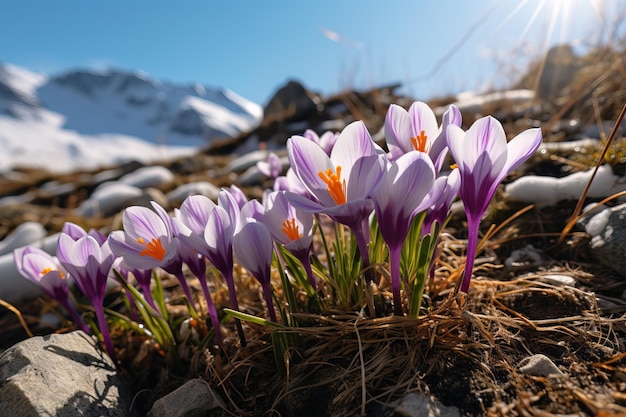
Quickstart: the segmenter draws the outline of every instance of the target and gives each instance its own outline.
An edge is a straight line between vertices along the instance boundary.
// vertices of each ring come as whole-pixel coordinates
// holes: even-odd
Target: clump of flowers
[[[177,340],[172,329],[180,324],[170,320],[156,269],[175,275],[181,285],[192,320],[206,318],[211,328],[204,342],[224,343],[223,325],[234,318],[242,345],[246,341],[239,319],[279,328],[299,325],[295,312],[311,312],[324,315],[330,308],[366,312],[373,317],[382,314],[419,318],[425,283],[434,271],[440,232],[449,218],[451,204],[457,196],[462,200],[468,220],[468,250],[460,291],[469,292],[480,221],[503,178],[532,155],[542,142],[540,129],[529,129],[508,142],[501,124],[490,116],[480,119],[463,132],[460,112],[453,105],[444,115],[440,127],[431,108],[418,101],[407,110],[392,104],[384,122],[388,152],[374,142],[363,122],[353,122],[338,134],[308,131],[287,141],[287,151],[290,167],[284,176],[279,176],[282,168],[275,154],[259,167],[276,182],[273,190],[266,190],[262,201],[248,200],[235,186],[220,192],[217,204],[203,196],[189,196],[172,215],[159,206],[126,208],[123,218],[123,230],[110,232],[108,238],[94,230],[88,232],[69,222],[58,240],[57,259],[31,247],[15,251],[15,260],[22,275],[35,282],[64,306],[79,326],[86,327],[68,298],[68,275],[93,306],[104,345],[111,356],[115,355],[103,306],[108,277],[114,274],[139,315],[128,322],[143,321],[133,328],[155,339],[161,348],[173,352]],[[266,314],[239,311],[238,291],[248,274],[258,280]],[[385,295],[388,275],[394,312],[376,311],[373,293]],[[199,280],[203,297],[196,297],[187,283],[188,271]],[[227,306],[222,296],[218,305],[214,288],[224,281],[228,289]],[[134,275],[141,292],[128,280]],[[447,169],[448,153],[454,164]]]

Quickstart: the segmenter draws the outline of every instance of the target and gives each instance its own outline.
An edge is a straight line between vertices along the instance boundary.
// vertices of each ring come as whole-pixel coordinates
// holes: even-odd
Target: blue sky
[[[402,81],[404,91],[419,99],[489,86],[500,87],[516,76],[517,68],[549,45],[561,40],[591,42],[606,38],[611,21],[618,10],[626,10],[626,0],[397,0],[237,1],[176,1],[146,0],[70,1],[0,0],[0,61],[54,74],[73,68],[112,67],[144,71],[154,78],[183,83],[196,82],[215,87],[226,87],[255,102],[264,104],[278,87],[291,78],[300,80],[307,88],[329,95],[345,88],[366,88]],[[561,6],[550,37],[551,19],[555,5]],[[532,14],[543,4],[535,19]]]

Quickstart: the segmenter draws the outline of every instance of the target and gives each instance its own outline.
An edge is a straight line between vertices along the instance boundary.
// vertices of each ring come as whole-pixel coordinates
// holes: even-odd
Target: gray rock
[[[18,271],[14,261],[13,251],[0,255],[0,298],[10,303],[17,303],[28,298],[40,296],[43,292],[39,286],[22,276]],[[56,252],[58,237],[57,233],[34,242],[27,245],[40,248],[53,256]]]
[[[47,233],[46,229],[40,223],[28,221],[21,224],[8,236],[4,240],[0,241],[0,255],[11,253],[15,249],[34,243],[46,237]]]
[[[98,187],[87,200],[81,203],[75,211],[76,214],[87,217],[107,217],[115,214],[127,207],[130,201],[143,195],[143,191],[136,187],[116,182],[111,183],[105,183]]]
[[[216,201],[220,190],[220,188],[209,182],[203,181],[199,182],[195,182],[182,184],[166,195],[167,200],[169,205],[174,206],[180,205],[186,198],[192,195],[203,195],[215,201]]]
[[[438,402],[432,400],[429,396],[418,393],[410,393],[403,397],[394,408],[394,412],[404,417],[460,417],[461,415],[460,411],[457,407],[445,406]]]
[[[157,166],[149,166],[140,168],[135,171],[125,175],[119,179],[120,183],[143,189],[150,187],[156,187],[171,183],[174,179],[174,174],[168,169],[162,166],[155,165]]]
[[[588,220],[584,222],[585,230],[591,237],[590,246],[593,256],[604,265],[615,270],[621,275],[626,278],[626,204],[622,204],[611,208],[607,208],[594,215]]]
[[[556,274],[547,274],[540,277],[540,281],[552,285],[560,287],[576,287],[577,282],[576,279],[568,275]]]
[[[546,356],[542,354],[537,354],[528,357],[521,360],[518,369],[523,374],[546,377],[550,376],[557,377],[564,376],[563,372]]]
[[[198,379],[194,379],[189,381],[174,391],[156,401],[147,415],[147,417],[201,417],[206,415],[210,411],[226,407],[222,400],[216,392],[214,392],[208,384]]]
[[[307,118],[315,114],[323,109],[323,103],[320,97],[316,94],[308,90],[300,83],[294,80],[290,80],[283,86],[277,90],[277,91],[264,108],[264,121],[289,120],[299,120]]]
[[[60,335],[55,334],[27,339],[6,350],[0,357],[0,415],[19,417],[71,417],[75,416],[120,417],[132,416],[130,391],[123,380],[119,377],[111,360],[97,347],[94,339],[80,330],[71,333]]]

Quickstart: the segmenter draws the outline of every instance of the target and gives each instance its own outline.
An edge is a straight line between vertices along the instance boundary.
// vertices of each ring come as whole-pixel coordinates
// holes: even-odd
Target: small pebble
[[[555,376],[557,377],[564,376],[563,372],[546,356],[542,354],[536,354],[521,360],[518,369],[522,374],[547,377],[550,376]]]
[[[553,274],[547,275],[542,275],[540,279],[541,281],[552,285],[564,287],[575,287],[577,283],[576,279],[572,277],[567,275]]]

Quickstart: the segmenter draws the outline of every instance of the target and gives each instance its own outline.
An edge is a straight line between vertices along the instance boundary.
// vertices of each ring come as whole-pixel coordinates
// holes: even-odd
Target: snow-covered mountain
[[[199,85],[177,85],[156,80],[143,73],[115,70],[97,71],[77,70],[54,76],[34,72],[9,64],[0,63],[0,172],[15,166],[39,166],[54,171],[64,171],[133,159],[146,160],[175,156],[189,152],[218,138],[234,136],[257,125],[262,117],[262,107],[226,89],[217,89]]]

